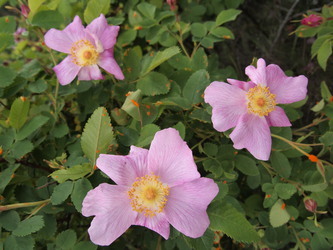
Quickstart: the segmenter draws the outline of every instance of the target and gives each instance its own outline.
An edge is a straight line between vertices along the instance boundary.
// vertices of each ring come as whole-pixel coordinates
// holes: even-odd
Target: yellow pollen
[[[90,41],[86,40],[79,40],[73,44],[70,51],[72,62],[82,67],[84,66],[88,66],[96,64],[99,56],[99,54],[96,49],[96,48]]]
[[[164,184],[160,181],[158,176],[151,174],[152,175],[147,175],[140,177],[133,183],[131,188],[128,193],[133,211],[137,211],[137,212],[142,213],[147,217],[154,217],[158,213],[162,212],[165,206],[167,201],[167,197],[169,194],[169,189],[168,185]]]
[[[275,95],[270,92],[268,87],[258,85],[255,87],[250,89],[247,94],[248,103],[247,104],[248,112],[254,114],[261,116],[266,116],[275,109],[276,104],[276,100]]]

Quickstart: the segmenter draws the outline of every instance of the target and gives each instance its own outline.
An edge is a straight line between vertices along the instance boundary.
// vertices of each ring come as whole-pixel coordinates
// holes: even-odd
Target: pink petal
[[[247,67],[246,66],[245,72],[246,74],[251,80],[253,82],[256,84],[262,84],[260,85],[266,86],[267,82],[266,77],[266,63],[264,59],[260,58],[257,62],[257,68],[251,65]]]
[[[172,128],[168,128],[160,131],[156,133],[154,138],[151,144],[148,155],[148,172],[153,172],[155,175],[160,176],[160,180],[164,183],[168,184],[169,186],[173,186],[199,178],[200,176],[193,158],[192,152],[186,143],[180,136],[178,131]]]
[[[234,143],[234,148],[239,149],[245,148],[256,158],[260,160],[268,160],[270,155],[271,149],[271,145],[272,141],[269,127],[265,117],[261,117],[256,115],[250,114],[246,114],[242,116],[233,132],[230,135],[230,137]]]
[[[121,69],[114,58],[113,53],[113,49],[108,49],[110,50],[105,50],[104,52],[100,54],[99,59],[98,65],[104,69],[111,74],[113,74],[117,79],[122,80],[124,79],[124,76],[121,70]]]
[[[55,29],[51,29],[45,34],[44,39],[45,43],[49,48],[65,53],[70,54],[70,50],[72,45],[72,41],[70,37],[68,36],[66,32]]]
[[[137,216],[137,212],[133,211],[130,204],[130,200],[127,195],[127,187],[106,184],[104,183],[94,189],[89,191],[83,202],[82,213],[85,216],[89,216],[96,215],[96,217],[92,220],[90,228],[88,230],[89,235],[92,242],[98,245],[109,245],[125,232],[135,221]]]
[[[114,26],[108,25],[107,21],[104,15],[102,13],[98,18],[94,19],[87,27],[86,30],[95,35],[102,44],[104,49],[109,49],[113,47],[116,43],[116,39],[119,31],[120,26]]]
[[[169,222],[170,222],[173,227],[187,236],[194,238],[200,237],[203,235],[210,223],[206,210],[210,202],[212,201],[219,191],[218,187],[211,178],[201,178],[170,188],[170,193],[165,208],[165,213]]]
[[[286,127],[291,126],[289,119],[284,111],[281,107],[276,106],[274,111],[270,112],[266,118],[267,121],[269,126],[280,127]]]
[[[132,146],[131,149],[130,154],[127,156],[100,154],[96,162],[97,167],[110,177],[116,184],[130,186],[136,181],[136,177],[140,177],[148,174],[147,167],[147,163],[148,150],[144,149],[140,149],[136,147]]]
[[[102,75],[100,70],[97,65],[92,65],[90,66],[86,66],[82,67],[78,74],[78,80],[99,80],[104,79],[103,75]]]
[[[250,81],[248,82],[246,82],[233,79],[227,79],[228,83],[230,83],[230,84],[238,87],[243,90],[247,92],[250,89],[256,86],[257,85]]]
[[[246,92],[238,87],[222,82],[215,81],[210,84],[206,89],[204,95],[205,102],[209,103],[213,107],[212,114],[212,120],[214,128],[218,131],[222,132],[236,126],[240,117],[247,112],[247,107]]]
[[[76,76],[79,72],[81,68],[81,67],[77,65],[72,62],[71,56],[67,56],[64,60],[53,68],[57,76],[58,80],[61,85],[66,85],[72,82]]]
[[[163,238],[167,239],[169,238],[170,230],[170,226],[168,221],[164,213],[159,213],[152,217],[147,217],[142,213],[140,214],[138,214],[137,221],[136,219],[135,225],[143,226],[148,228],[160,234]]]
[[[87,40],[91,42],[93,45],[95,42],[95,41],[91,35],[86,31],[79,16],[75,16],[75,17],[72,23],[71,23],[63,30],[72,41],[73,42],[75,42],[81,40]]]
[[[270,89],[271,93],[275,94],[277,103],[286,104],[299,101],[305,98],[307,93],[307,89],[308,79],[303,75],[295,77],[287,77],[279,66],[274,64],[267,65],[267,85]]]

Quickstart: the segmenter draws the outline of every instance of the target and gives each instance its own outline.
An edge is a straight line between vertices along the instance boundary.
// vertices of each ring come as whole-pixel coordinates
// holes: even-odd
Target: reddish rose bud
[[[314,212],[312,213],[316,212],[317,206],[317,202],[314,200],[310,198],[305,198],[304,201],[305,208],[310,212]]]
[[[167,0],[167,2],[170,7],[170,8],[172,11],[176,9],[177,5],[177,1],[175,0]]]
[[[24,17],[27,18],[30,12],[30,10],[28,6],[23,4],[21,6],[21,12]]]
[[[316,27],[322,24],[323,20],[323,17],[322,17],[318,15],[312,14],[308,16],[307,16],[301,20],[301,24],[304,25],[311,27]]]

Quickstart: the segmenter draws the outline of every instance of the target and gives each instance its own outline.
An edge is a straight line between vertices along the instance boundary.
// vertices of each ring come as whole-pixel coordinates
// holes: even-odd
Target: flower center
[[[275,109],[276,103],[275,95],[273,94],[269,91],[269,87],[266,87],[259,85],[255,87],[250,89],[247,94],[248,103],[247,104],[248,112],[261,116],[266,116],[272,111]]]
[[[90,41],[86,40],[80,40],[72,44],[71,50],[71,54],[72,62],[79,66],[84,67],[82,66],[87,66],[96,64],[99,56],[99,54],[96,49]]]
[[[132,188],[128,192],[129,197],[131,201],[130,201],[133,211],[138,211],[136,212],[143,213],[147,217],[153,217],[158,213],[162,212],[165,206],[167,201],[167,197],[169,194],[169,187],[165,184],[160,181],[158,176],[152,174],[150,175],[146,175],[142,177],[138,177],[136,181],[132,184]]]

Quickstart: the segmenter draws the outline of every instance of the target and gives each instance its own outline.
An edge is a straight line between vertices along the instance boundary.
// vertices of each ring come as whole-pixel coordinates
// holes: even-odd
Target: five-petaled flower
[[[158,233],[166,239],[170,236],[170,224],[179,231],[190,237],[196,238],[202,236],[210,223],[206,210],[208,205],[218,193],[218,188],[212,179],[201,177],[193,158],[192,151],[181,138],[177,130],[170,128],[156,133],[149,150],[132,146],[129,155],[125,156],[101,154],[97,161],[97,167],[110,177],[118,185],[112,185],[104,183],[89,192],[83,202],[82,215],[87,216],[95,216],[88,231],[92,242],[99,245],[109,245],[128,229],[132,225],[144,226]]]
[[[78,74],[78,80],[96,80],[103,79],[103,75],[98,67],[98,65],[113,75],[118,79],[123,80],[124,76],[113,55],[113,48],[116,42],[116,38],[119,30],[119,26],[114,26],[108,25],[106,18],[101,14],[98,18],[94,19],[85,29],[80,19],[77,15],[72,22],[64,30],[50,29],[45,35],[45,44],[52,49],[69,54],[62,62],[53,68],[56,74],[60,84],[65,85],[73,81]]]
[[[311,15],[307,16],[301,20],[301,24],[304,25],[311,27],[316,27],[322,24],[323,20],[323,17],[320,16],[315,14],[309,14]]]
[[[213,82],[206,88],[204,96],[206,102],[212,106],[212,120],[214,128],[218,131],[223,132],[235,127],[230,137],[233,142],[236,149],[246,148],[256,158],[262,160],[268,160],[270,155],[272,141],[270,133],[270,126],[281,127],[291,126],[290,122],[283,109],[276,104],[286,104],[300,101],[306,97],[308,79],[303,75],[295,77],[287,77],[278,65],[271,64],[266,67],[266,62],[262,59],[257,60],[257,69],[253,66],[248,66],[245,71],[251,81],[245,82],[232,79],[227,80],[229,84],[222,82]]]

